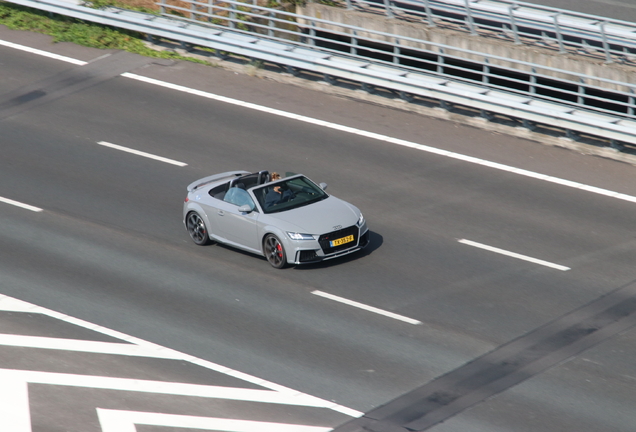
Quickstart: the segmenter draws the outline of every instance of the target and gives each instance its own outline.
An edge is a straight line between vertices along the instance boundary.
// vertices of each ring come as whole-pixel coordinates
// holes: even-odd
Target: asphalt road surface
[[[353,421],[387,421],[386,425],[439,432],[632,431],[636,420],[636,336],[633,330],[636,188],[632,166],[441,121],[195,64],[154,61],[127,54],[51,43],[48,37],[0,29],[0,39],[72,58],[75,63],[0,44],[0,294],[11,297],[0,315],[0,366],[5,388],[15,388],[15,404],[28,404],[32,431],[100,431],[118,420],[142,432],[181,432],[192,429],[264,431],[266,422],[327,430]],[[317,265],[275,270],[263,259],[220,246],[195,247],[182,226],[181,211],[186,185],[203,176],[234,169],[302,172],[362,210],[372,231],[370,248],[359,254]],[[140,400],[140,390],[117,378],[193,384],[270,392],[333,403],[333,407],[281,406],[256,400],[214,404],[183,392]],[[205,417],[253,423],[199,427],[178,422]],[[68,384],[66,375],[85,377],[83,386]],[[121,151],[101,144],[109,142],[144,154]],[[124,344],[138,345],[143,352],[135,357]],[[129,354],[123,359],[104,352],[107,348]],[[101,389],[93,376],[112,378]],[[64,314],[52,320],[47,310]],[[223,375],[219,369],[246,375]]]

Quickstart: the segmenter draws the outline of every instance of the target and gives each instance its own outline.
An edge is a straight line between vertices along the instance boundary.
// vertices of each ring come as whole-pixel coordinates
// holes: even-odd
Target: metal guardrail
[[[159,4],[163,15],[170,16],[170,12],[181,14],[183,20],[193,24],[212,23],[212,27],[222,26],[236,30],[241,29],[246,33],[266,36],[270,40],[286,43],[293,42],[336,55],[346,54],[355,60],[404,68],[404,72],[425,72],[438,77],[462,81],[468,84],[478,83],[484,87],[511,92],[534,99],[565,104],[573,108],[633,118],[636,113],[636,85],[598,78],[539,65],[481,53],[416,39],[300,15],[230,0],[220,2],[192,0],[183,0],[170,4],[171,0],[161,0]],[[608,87],[624,87],[628,91],[608,90]],[[567,75],[573,79],[557,79],[557,75]],[[591,85],[595,81],[605,85]],[[512,65],[507,68],[500,64]],[[190,6],[178,6],[185,3]]]
[[[544,93],[557,90],[550,84],[555,78],[529,71],[530,82],[514,76],[502,77],[500,67],[494,69],[491,60],[511,60],[491,56],[479,63],[481,69],[458,64],[466,59],[443,54],[445,49],[457,49],[436,45],[436,51],[414,48],[400,49],[405,43],[423,42],[395,35],[381,34],[393,38],[392,53],[363,44],[377,44],[379,40],[359,37],[351,39],[352,35],[369,31],[349,26],[346,33],[336,32],[330,25],[343,25],[229,0],[225,5],[191,2],[195,8],[185,9],[191,18],[152,15],[115,8],[97,10],[57,0],[11,0],[15,3],[55,13],[213,49],[218,53],[227,52],[280,65],[291,71],[299,69],[323,74],[326,80],[343,79],[361,83],[366,90],[376,86],[392,90],[406,99],[417,96],[439,100],[443,107],[450,103],[479,109],[486,119],[493,113],[522,120],[527,127],[533,122],[600,137],[621,143],[636,145],[635,92],[613,92],[611,100],[589,91],[602,92],[606,89],[583,85],[579,82],[596,78],[553,69],[557,72],[578,76],[579,81],[558,81],[563,87],[560,91],[576,99],[569,103]],[[449,70],[474,75],[480,79],[469,79],[449,74]],[[593,106],[613,104],[620,112]],[[350,38],[335,45],[334,36]],[[379,59],[368,57],[369,53],[386,56]],[[210,13],[201,9],[211,7],[219,9]],[[413,51],[420,53],[423,58],[413,57]],[[417,67],[425,64],[434,66],[428,69]],[[419,60],[422,65],[405,64]],[[547,69],[537,65],[524,64],[536,68]],[[512,87],[501,85],[506,80]],[[529,88],[516,90],[521,85]],[[617,85],[625,84],[606,80]],[[290,16],[298,22],[289,21]]]
[[[423,22],[433,27],[439,24],[448,23],[467,30],[474,36],[481,32],[508,38],[518,44],[552,44],[562,53],[566,53],[568,48],[578,53],[602,54],[608,64],[616,60],[623,62],[636,60],[636,23],[618,20],[511,0],[345,0],[348,9],[382,9],[386,16],[392,18],[404,18]]]

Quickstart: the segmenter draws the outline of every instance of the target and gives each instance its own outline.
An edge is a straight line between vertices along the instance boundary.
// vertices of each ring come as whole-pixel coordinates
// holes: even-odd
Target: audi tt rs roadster
[[[183,222],[194,244],[205,245],[215,241],[265,257],[274,268],[282,268],[286,266],[318,262],[356,252],[367,246],[369,242],[369,233],[365,219],[358,208],[325,192],[327,185],[323,183],[317,184],[302,174],[287,173],[283,178],[264,171],[252,173],[244,171],[231,171],[203,178],[188,185],[183,210]]]

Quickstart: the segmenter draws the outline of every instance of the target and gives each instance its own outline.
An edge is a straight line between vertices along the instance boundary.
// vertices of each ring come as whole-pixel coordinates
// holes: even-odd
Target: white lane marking
[[[312,118],[238,100],[170,83],[126,72],[120,76],[163,87],[243,107],[329,128],[336,130],[398,145],[487,167],[557,184],[630,202],[636,203],[636,196],[629,195],[580,183],[534,172],[482,159],[453,152],[387,136]],[[34,49],[24,49],[37,54],[55,58],[57,55]],[[27,48],[8,42],[0,41],[7,46],[14,46],[18,49]]]
[[[247,108],[328,128],[385,142],[402,146],[483,166],[573,188],[618,199],[636,203],[636,196],[624,194],[613,191],[530,171],[478,158],[420,144],[354,128],[283,111],[213,94],[206,92],[126,72],[122,76],[163,87]]]
[[[0,388],[0,425],[3,431],[20,432],[32,432],[30,418],[30,409],[28,393],[28,384],[18,377],[8,376],[4,376],[1,381]]]
[[[202,367],[275,391],[288,396],[314,404],[311,406],[320,406],[355,418],[361,417],[364,413],[318,398],[294,390],[217,364],[174,350],[104,327],[73,317],[14,298],[0,294],[0,310],[17,312],[38,313],[84,328],[134,344],[149,350],[154,350],[168,358],[179,358]]]
[[[107,147],[126,152],[140,156],[152,159],[170,164],[176,165],[182,167],[187,166],[187,163],[185,163],[163,157],[140,151],[104,141],[101,141],[96,143],[98,144]]]
[[[370,306],[354,301],[341,297],[320,291],[315,289],[312,294],[329,299],[345,304],[358,308],[389,317],[391,318],[409,323],[409,324],[418,325],[422,324],[420,321],[390,312],[383,310]]]
[[[0,202],[1,202],[15,206],[28,210],[35,212],[41,212],[44,210],[43,209],[30,205],[13,200],[7,198],[1,197],[0,198]]]
[[[159,426],[177,428],[185,428],[231,432],[329,432],[332,428],[265,422],[205,417],[130,411],[112,410],[97,408],[98,417],[103,432],[136,432],[135,425]]]
[[[183,360],[183,356],[178,353],[163,351],[159,351],[133,344],[94,341],[43,337],[6,334],[0,334],[0,346],[10,346],[28,348],[48,349],[92,353],[142,357],[179,360]]]
[[[54,59],[63,61],[77,65],[83,65],[87,64],[87,62],[56,54],[41,50],[10,42],[6,41],[0,40],[0,45],[16,49],[27,52]]]
[[[479,248],[504,255],[519,259],[556,269],[562,271],[567,271],[571,269],[565,266],[549,262],[513,252],[479,243],[472,241],[464,239],[458,239],[458,242],[464,244]]]
[[[265,390],[193,384],[162,381],[156,381],[127,378],[70,374],[24,370],[0,369],[1,383],[6,378],[36,384],[67,386],[98,389],[136,392],[231,400],[321,408],[328,409],[332,403],[308,395],[300,394],[286,394],[270,390]]]

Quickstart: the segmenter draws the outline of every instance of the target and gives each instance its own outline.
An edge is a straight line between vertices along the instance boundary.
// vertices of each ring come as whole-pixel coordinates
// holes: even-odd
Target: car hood
[[[333,196],[329,197],[316,203],[294,209],[269,215],[288,226],[284,228],[279,223],[279,227],[288,230],[310,234],[322,234],[337,230],[339,225],[342,229],[353,225],[359,220],[360,211],[354,206]]]

